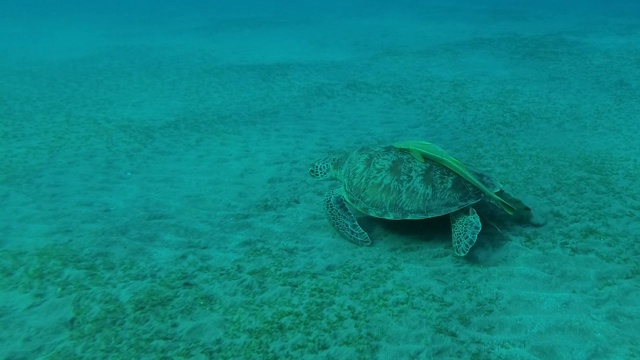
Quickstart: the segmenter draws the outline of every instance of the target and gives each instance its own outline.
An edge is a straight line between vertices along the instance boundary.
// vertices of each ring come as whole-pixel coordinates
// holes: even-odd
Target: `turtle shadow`
[[[447,246],[451,245],[451,227],[449,215],[439,217],[415,220],[389,220],[366,216],[358,218],[359,225],[371,236],[373,243],[386,242],[394,247],[405,246],[409,244],[414,244],[432,242]],[[509,240],[509,229],[514,226],[523,226],[496,211],[480,212],[486,209],[480,208],[478,210],[482,224],[482,230],[478,236],[478,240],[465,258],[473,262],[475,252],[494,252],[506,244]]]
[[[436,242],[450,242],[451,230],[448,216],[425,219],[413,220],[389,220],[365,216],[357,220],[363,229],[370,234],[374,243],[379,242],[389,242],[396,246],[402,246],[409,243]]]

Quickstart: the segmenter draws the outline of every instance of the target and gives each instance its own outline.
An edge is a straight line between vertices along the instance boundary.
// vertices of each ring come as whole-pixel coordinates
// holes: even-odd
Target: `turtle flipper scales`
[[[465,256],[471,247],[475,244],[478,235],[481,229],[481,224],[480,219],[476,212],[473,208],[470,207],[456,211],[450,214],[450,218],[452,229],[452,237],[454,253],[458,256]]]
[[[325,195],[324,202],[326,212],[329,220],[333,227],[341,234],[350,241],[358,245],[365,246],[371,244],[371,241],[367,233],[361,228],[352,212],[348,208],[345,200],[338,190],[332,190]]]

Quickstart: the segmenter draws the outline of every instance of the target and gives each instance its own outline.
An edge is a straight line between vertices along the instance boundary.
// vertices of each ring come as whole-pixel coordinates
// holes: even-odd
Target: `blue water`
[[[516,1],[348,1],[86,2],[88,1],[0,1],[0,325],[0,359],[640,359],[640,237],[638,188],[640,143],[640,4],[629,1]],[[504,189],[531,207],[536,221],[516,221],[487,203],[476,204],[483,228],[468,256],[453,256],[449,219],[381,220],[353,210],[373,245],[361,248],[343,239],[327,220],[322,202],[325,192],[342,187],[338,181],[314,182],[307,171],[314,160],[371,145],[389,144],[404,140],[427,140],[500,181]]]

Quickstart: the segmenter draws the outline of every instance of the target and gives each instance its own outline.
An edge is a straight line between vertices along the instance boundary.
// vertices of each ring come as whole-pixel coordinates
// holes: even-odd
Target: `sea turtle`
[[[324,205],[329,221],[344,237],[358,245],[371,245],[371,238],[360,226],[347,204],[369,216],[393,220],[430,218],[450,214],[454,255],[464,256],[474,244],[481,229],[479,216],[471,205],[483,200],[488,200],[510,215],[529,216],[531,210],[519,200],[503,191],[499,182],[450,156],[443,150],[432,143],[421,141],[404,141],[387,146],[368,146],[337,156],[332,156],[316,161],[308,171],[315,178],[336,179],[342,183],[342,187],[328,192],[324,198]]]

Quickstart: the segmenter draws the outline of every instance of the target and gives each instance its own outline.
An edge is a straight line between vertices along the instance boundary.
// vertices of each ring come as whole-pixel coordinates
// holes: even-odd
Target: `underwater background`
[[[0,359],[640,359],[640,140],[640,3],[629,1],[412,1],[70,1],[0,0]],[[543,226],[510,225],[497,218],[486,225],[467,257],[453,257],[448,218],[417,221],[360,220],[374,241],[371,247],[358,247],[341,238],[325,218],[322,201],[325,192],[340,186],[337,182],[316,182],[308,174],[310,163],[328,154],[409,139],[432,141],[464,161],[491,174],[546,222]]]

